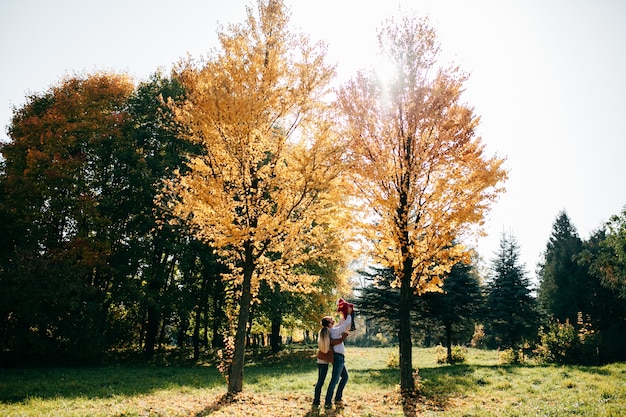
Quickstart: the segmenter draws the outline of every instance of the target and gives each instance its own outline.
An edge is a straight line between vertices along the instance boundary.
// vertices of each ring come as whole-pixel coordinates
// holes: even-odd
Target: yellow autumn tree
[[[288,14],[281,0],[260,1],[255,9],[249,7],[245,24],[232,24],[218,35],[222,48],[200,66],[188,63],[180,66],[179,73],[189,93],[188,104],[177,109],[180,120],[185,124],[189,138],[203,146],[204,155],[192,160],[186,173],[181,174],[174,188],[181,202],[174,208],[178,215],[194,224],[197,235],[214,247],[233,273],[224,279],[231,279],[238,291],[233,311],[234,335],[232,358],[228,371],[228,392],[232,394],[242,391],[246,333],[251,303],[261,279],[280,284],[281,288],[305,292],[312,290],[315,277],[304,273],[294,274],[295,269],[312,258],[343,260],[342,188],[341,184],[342,150],[337,145],[332,121],[323,103],[335,69],[325,63],[324,44],[311,44],[304,35],[294,35],[287,29]]]
[[[399,308],[399,347],[402,391],[409,392],[414,389],[410,316],[411,299],[416,294],[440,289],[443,278],[453,265],[461,260],[468,260],[468,251],[460,242],[467,235],[478,230],[490,205],[502,190],[499,185],[506,177],[502,159],[487,156],[476,131],[479,120],[471,108],[461,102],[462,86],[467,77],[456,68],[438,66],[439,48],[435,32],[426,20],[406,15],[399,20],[387,20],[378,33],[380,53],[395,69],[391,80],[379,80],[374,72],[361,72],[338,91],[338,106],[344,114],[344,134],[349,144],[356,201],[362,203],[363,233],[377,261],[394,270],[401,293]]]

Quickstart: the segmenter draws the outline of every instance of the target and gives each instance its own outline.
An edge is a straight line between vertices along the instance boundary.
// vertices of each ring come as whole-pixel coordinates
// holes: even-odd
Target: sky
[[[337,64],[337,85],[353,77],[357,70],[370,68],[376,60],[376,31],[386,18],[406,13],[428,16],[439,37],[444,56],[470,74],[463,97],[482,119],[478,132],[488,154],[505,158],[509,176],[504,194],[494,204],[484,226],[489,235],[475,242],[486,263],[493,258],[503,232],[514,236],[519,243],[521,259],[532,280],[558,214],[564,209],[583,240],[626,207],[626,37],[626,0],[318,0],[314,2],[284,0],[291,13],[292,31],[308,34],[312,41],[326,41],[328,62]],[[28,94],[42,94],[66,75],[106,71],[125,72],[142,82],[159,69],[167,70],[187,55],[198,59],[216,49],[218,28],[244,21],[249,0],[106,0],[3,0],[0,4],[0,140],[8,140],[6,129],[14,107],[22,107]]]

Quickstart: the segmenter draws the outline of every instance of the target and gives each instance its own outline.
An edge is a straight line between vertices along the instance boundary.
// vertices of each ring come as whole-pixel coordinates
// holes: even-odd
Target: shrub
[[[561,364],[584,364],[592,362],[596,359],[596,336],[587,318],[587,321],[583,320],[582,313],[579,313],[578,318],[579,331],[575,327],[567,321],[563,323],[556,321],[549,323],[546,329],[540,329],[540,344],[534,352],[540,361]]]
[[[393,352],[389,354],[387,360],[386,366],[390,368],[399,368],[399,356],[397,353]]]
[[[448,360],[447,349],[441,345],[438,345],[435,349],[435,357],[436,363],[440,364],[447,363],[461,363],[465,362],[467,355],[467,349],[464,347],[456,345],[452,347],[451,352],[451,361]]]
[[[485,325],[481,324],[475,326],[475,330],[470,343],[471,347],[476,348],[482,348],[486,347],[485,338],[485,333],[484,326]]]
[[[524,362],[524,358],[523,351],[519,349],[508,348],[499,352],[498,359],[498,363],[504,365],[516,364],[520,364]]]

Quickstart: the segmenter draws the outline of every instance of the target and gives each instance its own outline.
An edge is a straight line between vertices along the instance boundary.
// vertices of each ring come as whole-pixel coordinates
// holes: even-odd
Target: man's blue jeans
[[[328,387],[325,399],[325,405],[328,406],[332,405],[332,400],[335,387],[337,385],[337,391],[335,395],[335,402],[343,401],[342,400],[343,391],[348,381],[348,372],[345,366],[345,356],[341,354],[335,353],[331,380]]]

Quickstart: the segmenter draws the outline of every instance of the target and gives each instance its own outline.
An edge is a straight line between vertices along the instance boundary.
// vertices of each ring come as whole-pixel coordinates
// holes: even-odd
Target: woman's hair
[[[330,324],[328,317],[325,317],[321,320],[322,328],[319,332],[318,337],[318,347],[321,352],[327,353],[331,347],[330,344],[330,333],[328,329],[328,325]]]

